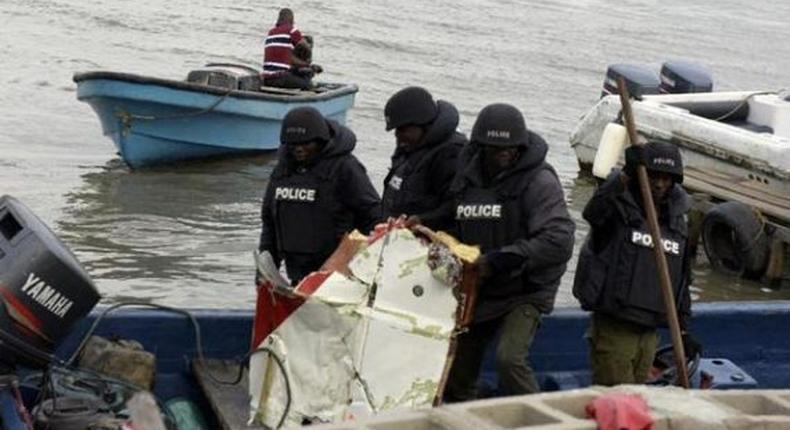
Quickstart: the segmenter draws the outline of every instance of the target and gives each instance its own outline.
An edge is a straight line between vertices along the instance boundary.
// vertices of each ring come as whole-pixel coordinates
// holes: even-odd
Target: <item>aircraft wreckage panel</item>
[[[318,422],[335,422],[387,410],[430,407],[438,389],[455,323],[456,301],[452,287],[436,279],[428,266],[428,243],[415,237],[408,229],[395,228],[357,252],[348,265],[352,275],[348,277],[337,272],[332,273],[261,343],[281,359],[290,386],[273,357],[263,353],[255,355],[250,368],[251,420],[272,428],[277,426],[291,397],[285,426],[299,426],[304,420]],[[310,281],[308,276],[297,290]]]

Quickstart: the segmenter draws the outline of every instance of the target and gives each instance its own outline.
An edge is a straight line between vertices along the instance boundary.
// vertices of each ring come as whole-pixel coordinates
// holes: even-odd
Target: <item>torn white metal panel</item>
[[[300,425],[304,416],[326,422],[336,421],[341,417],[350,398],[349,382],[355,375],[352,353],[354,333],[359,327],[359,318],[355,315],[344,315],[334,307],[318,300],[308,300],[272,334],[267,337],[262,346],[268,346],[282,360],[289,382],[287,387],[282,371],[274,360],[266,354],[259,354],[250,365],[250,391],[252,395],[253,417],[256,421],[272,428],[277,426],[290,399],[287,423]]]
[[[433,277],[427,263],[428,245],[405,229],[395,228],[356,254],[348,266],[354,275],[347,277],[336,272],[327,277],[262,343],[271,346],[283,359],[290,384],[291,403],[287,423],[295,425],[304,420],[332,421],[394,409],[431,407],[444,369],[451,336],[454,328],[457,303],[451,287]],[[285,379],[273,361],[256,357],[250,371],[250,386],[254,418],[271,428],[277,425],[288,400]],[[297,290],[307,294],[311,287],[301,287],[310,281],[309,276]]]
[[[382,412],[392,410],[425,408],[430,407],[435,396],[445,363],[449,345],[449,338],[437,338],[416,333],[399,321],[394,325],[392,319],[376,319],[382,313],[373,313],[371,317],[360,367],[363,380],[367,382],[375,412]]]
[[[378,278],[376,296],[374,307],[378,311],[401,317],[405,323],[411,324],[414,334],[449,338],[455,325],[455,314],[457,303],[451,286],[446,285],[434,277],[428,264],[428,246],[417,238],[408,229],[400,229],[392,232],[389,236],[390,241],[382,256],[383,264]]]

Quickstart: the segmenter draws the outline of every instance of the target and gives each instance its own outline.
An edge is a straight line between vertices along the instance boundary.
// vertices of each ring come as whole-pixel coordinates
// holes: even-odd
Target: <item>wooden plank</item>
[[[702,192],[723,200],[735,200],[756,208],[766,215],[774,217],[784,222],[790,222],[790,200],[785,196],[779,196],[766,192],[751,181],[744,181],[740,178],[721,174],[714,174],[691,168],[686,168],[684,172],[684,186],[692,190]]]
[[[222,430],[240,430],[244,429],[254,430],[258,429],[263,430],[264,426],[248,426],[247,421],[250,414],[248,388],[248,377],[246,368],[240,382],[235,385],[219,384],[206,373],[210,372],[213,377],[222,381],[232,381],[236,379],[239,369],[238,363],[234,361],[214,360],[207,360],[205,367],[196,362],[192,366],[197,379],[216,416]]]

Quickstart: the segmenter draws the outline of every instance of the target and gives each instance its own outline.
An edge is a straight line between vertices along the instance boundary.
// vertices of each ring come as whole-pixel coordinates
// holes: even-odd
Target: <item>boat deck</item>
[[[221,430],[259,429],[263,430],[265,427],[254,425],[246,425],[250,412],[248,389],[248,373],[245,368],[238,384],[225,384],[217,381],[234,381],[239,373],[239,366],[237,361],[217,360],[207,360],[205,366],[200,365],[197,361],[193,364],[193,370],[198,383],[201,387],[216,417]]]

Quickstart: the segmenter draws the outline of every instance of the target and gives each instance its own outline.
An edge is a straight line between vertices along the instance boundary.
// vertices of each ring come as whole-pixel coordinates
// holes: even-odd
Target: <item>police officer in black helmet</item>
[[[315,108],[300,107],[289,111],[282,123],[279,160],[271,175],[262,203],[262,229],[258,251],[268,251],[278,265],[284,259],[288,275],[294,285],[305,276],[319,268],[335,249],[344,234],[356,228],[367,234],[380,217],[380,200],[362,165],[352,154],[356,141],[354,132],[334,121],[325,119]]]
[[[452,226],[452,200],[449,195],[449,188],[456,171],[457,155],[467,140],[464,135],[456,131],[459,121],[458,110],[451,104],[442,100],[435,101],[428,91],[420,87],[407,87],[397,92],[388,101],[384,109],[387,131],[394,129],[397,146],[393,155],[391,168],[384,182],[382,205],[385,217],[407,216],[407,225],[421,223],[433,229],[446,229]]]
[[[686,356],[693,357],[701,352],[701,345],[687,332],[690,315],[690,296],[689,289],[691,256],[689,252],[686,216],[690,206],[690,199],[681,186],[683,179],[683,167],[679,150],[674,145],[664,142],[652,141],[641,147],[631,146],[626,151],[626,164],[623,171],[614,170],[597,190],[583,211],[583,217],[590,223],[590,232],[580,252],[573,290],[583,309],[592,311],[591,327],[588,333],[593,383],[603,385],[646,382],[653,361],[658,341],[657,328],[666,325],[666,313],[652,243],[636,173],[637,166],[643,164],[647,168],[651,194],[655,205],[672,286],[677,303]]]
[[[458,239],[466,243],[480,245],[482,254],[477,263],[479,276],[478,299],[474,322],[468,331],[458,337],[458,348],[446,391],[446,401],[464,401],[476,398],[476,382],[486,346],[499,334],[499,341],[496,347],[496,364],[502,393],[512,395],[538,392],[539,388],[532,370],[527,361],[528,352],[542,315],[552,311],[558,287],[573,248],[575,226],[567,210],[562,188],[554,169],[544,160],[549,146],[539,135],[527,129],[522,115],[515,107],[505,104],[491,104],[481,111],[473,127],[471,142],[461,154],[462,168],[453,184]]]

